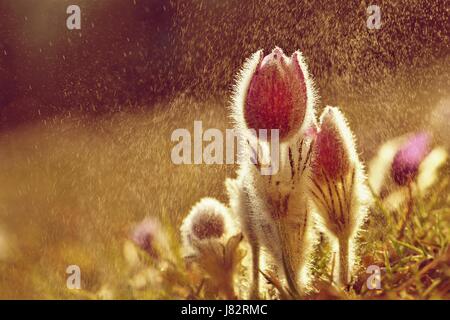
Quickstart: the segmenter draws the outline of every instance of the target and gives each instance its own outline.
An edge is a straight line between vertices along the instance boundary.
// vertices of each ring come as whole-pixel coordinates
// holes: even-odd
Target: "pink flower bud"
[[[217,200],[212,198],[204,198],[195,205],[193,207],[181,226],[181,231],[186,245],[189,246],[195,242],[206,240],[220,239],[231,230],[230,221],[227,220],[229,215],[227,207]]]
[[[161,227],[158,220],[151,218],[146,218],[136,226],[132,231],[130,238],[133,242],[143,250],[147,252],[150,256],[154,258],[158,258],[158,253],[156,249],[155,242],[158,236],[158,233],[161,232]]]
[[[193,218],[192,223],[192,232],[195,237],[201,240],[205,239],[216,238],[220,238],[224,233],[224,219],[222,215],[212,211],[197,212],[199,213]]]
[[[313,173],[310,188],[310,197],[313,210],[318,213],[319,227],[329,236],[335,251],[338,255],[334,277],[336,282],[345,285],[349,285],[355,262],[356,237],[367,215],[367,209],[371,201],[369,192],[366,183],[364,168],[358,156],[353,135],[343,115],[338,108],[327,107],[321,115],[319,130],[316,135],[312,161]]]
[[[248,127],[252,129],[279,129],[279,139],[286,140],[298,131],[302,125],[305,118],[307,106],[307,86],[305,77],[306,70],[302,70],[300,53],[296,52],[290,57],[286,56],[281,49],[275,48],[272,53],[266,56],[262,60],[262,52],[260,52],[259,60],[258,64],[251,77],[244,102],[244,118]]]
[[[408,139],[408,140],[397,152],[394,157],[391,169],[392,176],[395,182],[400,185],[405,185],[411,181],[414,180],[418,173],[420,164],[428,154],[430,151],[430,136],[426,133],[420,133]]]
[[[313,166],[314,175],[318,177],[326,176],[326,178],[333,180],[337,180],[338,178],[347,174],[350,168],[348,148],[345,145],[345,139],[342,125],[340,125],[341,120],[337,113],[338,111],[333,108],[328,108],[321,117],[320,129],[316,136],[315,145],[315,150]]]

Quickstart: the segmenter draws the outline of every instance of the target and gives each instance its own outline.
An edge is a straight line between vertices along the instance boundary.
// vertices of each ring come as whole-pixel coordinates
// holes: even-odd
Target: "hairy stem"
[[[260,249],[259,245],[255,244],[251,244],[252,258],[252,282],[250,296],[251,299],[259,299],[259,275]]]
[[[349,242],[348,238],[344,238],[346,239],[339,239],[339,284],[346,287],[349,283]]]

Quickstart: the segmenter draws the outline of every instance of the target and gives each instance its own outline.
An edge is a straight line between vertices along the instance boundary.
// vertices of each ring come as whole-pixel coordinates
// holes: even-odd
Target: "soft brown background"
[[[304,53],[316,82],[323,104],[339,105],[348,110],[351,118],[358,118],[365,114],[371,115],[371,129],[379,129],[373,120],[382,118],[384,125],[401,130],[405,123],[416,122],[446,94],[449,83],[449,5],[447,1],[263,1],[210,0],[206,1],[116,0],[76,1],[82,12],[82,31],[70,31],[65,28],[66,7],[74,1],[59,1],[1,0],[0,5],[0,91],[1,125],[8,126],[72,110],[79,110],[83,113],[103,113],[126,108],[132,111],[139,108],[152,109],[153,103],[184,92],[202,99],[211,96],[227,96],[236,72],[250,54],[261,48],[267,51],[277,45],[289,53],[299,48]],[[367,16],[366,9],[371,3],[381,6],[382,26],[381,30],[369,30],[366,25]]]

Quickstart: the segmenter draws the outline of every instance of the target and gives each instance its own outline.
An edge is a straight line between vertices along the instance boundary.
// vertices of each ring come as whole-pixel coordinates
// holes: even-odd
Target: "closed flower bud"
[[[247,62],[240,75],[236,88],[234,98],[234,117],[239,126],[257,130],[262,129],[278,129],[280,141],[284,141],[295,135],[303,125],[305,118],[310,118],[315,97],[312,90],[312,84],[309,78],[306,66],[299,51],[294,52],[291,57],[286,56],[280,48],[275,48],[270,54],[264,57],[262,51],[256,52]]]
[[[212,198],[204,198],[195,205],[194,205],[187,217],[185,219],[181,228],[183,238],[185,245],[190,246],[196,242],[206,240],[219,239],[229,232],[231,228],[228,213],[228,208],[226,207],[220,202]]]
[[[355,261],[354,252],[355,238],[359,229],[367,214],[367,209],[370,199],[363,166],[358,157],[352,134],[344,117],[338,108],[327,107],[321,116],[319,129],[315,141],[312,162],[312,176],[310,190],[311,199],[316,212],[319,213],[319,219],[324,230],[330,237],[334,246],[339,253],[338,273],[335,280],[342,285],[348,285]]]
[[[338,114],[335,109],[328,108],[321,118],[320,132],[316,134],[314,159],[313,166],[314,176],[321,180],[328,178],[336,181],[340,176],[346,175],[350,169],[350,151],[345,141],[347,138],[348,132],[340,132],[344,130],[343,121],[338,120]]]
[[[239,249],[239,245],[242,239],[242,235],[237,233],[236,226],[230,218],[228,208],[216,199],[210,198],[203,198],[193,207],[180,228],[183,240],[185,257],[197,263],[209,276],[216,287],[221,292],[229,299],[234,298],[234,274],[238,264],[242,258],[242,253]]]

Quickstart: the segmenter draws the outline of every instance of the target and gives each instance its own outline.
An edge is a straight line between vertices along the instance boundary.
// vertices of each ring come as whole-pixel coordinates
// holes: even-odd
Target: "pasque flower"
[[[280,139],[286,139],[298,130],[302,124],[305,116],[307,99],[307,87],[305,77],[297,56],[299,52],[295,52],[291,57],[287,57],[280,48],[275,48],[271,53],[258,62],[258,65],[251,79],[247,92],[244,109],[244,117],[248,127],[256,129],[279,129]]]
[[[245,64],[239,75],[234,95],[233,114],[237,126],[256,130],[263,129],[278,129],[280,141],[286,141],[297,133],[305,122],[305,118],[310,118],[313,112],[312,108],[314,103],[315,97],[312,86],[312,82],[309,77],[306,65],[300,52],[296,51],[290,57],[286,56],[280,48],[276,47],[270,54],[264,56],[262,50],[256,52]]]
[[[141,249],[149,254],[153,258],[157,259],[160,255],[158,245],[158,240],[161,236],[161,226],[158,220],[154,219],[156,218],[147,217],[134,227],[131,233],[130,237],[133,242]]]
[[[400,148],[396,153],[393,160],[391,168],[392,179],[399,185],[405,185],[414,180],[418,174],[420,165],[429,153],[431,151],[430,144],[430,136],[426,133],[419,133],[409,138]]]
[[[219,201],[213,198],[203,198],[191,208],[191,210],[184,220],[180,230],[182,234],[184,245],[195,250],[196,246],[203,241],[214,240],[219,240],[232,232],[232,222],[229,217],[228,208]]]
[[[191,210],[182,223],[181,230],[185,255],[187,259],[198,264],[206,273],[210,277],[216,288],[220,291],[229,299],[234,298],[234,275],[238,264],[242,258],[242,253],[239,249],[239,245],[242,239],[242,235],[237,230],[236,225],[231,219],[228,208],[218,200],[211,198],[204,198],[193,206]]]
[[[240,217],[242,228],[250,245],[252,253],[252,282],[251,294],[254,299],[259,291],[260,260],[269,260],[279,271],[292,292],[299,292],[300,287],[306,287],[308,278],[308,256],[312,242],[310,228],[311,223],[306,196],[310,166],[312,133],[315,129],[314,106],[315,96],[307,69],[300,52],[294,52],[291,57],[286,56],[280,48],[276,48],[264,58],[262,51],[258,51],[247,61],[238,78],[233,99],[232,115],[235,122],[235,128],[239,129],[241,148],[244,152],[236,180],[227,184],[232,209]],[[268,142],[257,138],[255,143],[247,143],[253,139],[248,129],[278,129],[280,141],[278,152],[280,161],[278,171],[270,175],[262,175],[259,170],[263,163],[262,159],[267,158]]]
[[[369,168],[369,183],[373,192],[380,200],[385,211],[395,214],[400,223],[398,227],[398,238],[402,238],[408,230],[414,230],[407,227],[416,219],[413,216],[416,199],[426,197],[435,183],[439,181],[439,176],[440,170],[446,163],[448,156],[446,149],[440,146],[433,146],[435,142],[430,132],[417,132],[415,133],[410,133],[390,139],[380,146],[374,158],[370,161]],[[394,227],[392,223],[389,226]],[[404,212],[403,216],[400,214]]]
[[[323,229],[330,237],[339,255],[338,264],[338,270],[335,280],[342,285],[348,285],[355,261],[354,251],[355,247],[355,240],[358,231],[367,214],[367,209],[370,199],[366,184],[366,179],[363,166],[358,157],[352,133],[344,117],[338,108],[327,107],[321,116],[319,127],[314,144],[312,162],[312,176],[310,188],[310,197],[314,208],[317,213]]]

